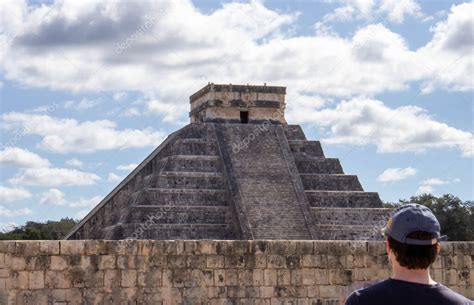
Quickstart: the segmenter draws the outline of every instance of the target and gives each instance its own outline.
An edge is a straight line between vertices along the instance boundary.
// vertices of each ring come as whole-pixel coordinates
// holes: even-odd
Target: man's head
[[[436,257],[440,250],[439,242],[445,238],[440,235],[440,226],[438,221],[430,209],[424,206],[416,204],[406,204],[394,211],[384,231],[386,237],[387,245],[386,245],[388,254],[393,256],[398,264],[402,267],[409,269],[426,269],[435,261]]]

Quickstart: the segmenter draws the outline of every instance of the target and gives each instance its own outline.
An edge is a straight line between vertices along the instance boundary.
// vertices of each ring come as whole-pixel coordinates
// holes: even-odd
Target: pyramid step
[[[168,152],[167,156],[172,155],[201,155],[218,156],[218,150],[217,141],[210,139],[202,139],[186,138],[184,139],[179,139],[170,147],[170,151]]]
[[[150,178],[148,178],[148,187],[165,188],[173,188],[202,189],[224,189],[225,183],[222,173],[202,172],[189,172],[169,171],[165,171],[158,174],[152,174]]]
[[[239,239],[235,232],[233,225],[225,224],[156,224],[146,225],[136,223],[138,224],[121,224],[118,235],[134,238],[137,234],[139,239],[171,240],[184,239]]]
[[[172,206],[168,205],[157,207],[158,206],[141,205],[132,207],[132,211],[126,221],[128,223],[144,223],[147,221],[157,224],[223,224],[230,223],[233,221],[231,212],[229,208],[225,206]]]
[[[320,174],[300,174],[302,181],[305,190],[316,190],[339,191],[364,191],[356,175],[342,175]]]
[[[220,163],[220,157],[216,155],[217,156],[197,155],[174,155],[163,158],[159,160],[160,168],[163,168],[164,171],[177,171],[216,172],[221,172],[222,170]]]
[[[367,207],[378,208],[382,207],[382,202],[379,197],[378,193],[374,192],[352,191],[323,191],[307,190],[305,191],[308,201],[312,207],[357,207],[362,208]]]
[[[300,125],[283,125],[282,124],[285,135],[288,140],[288,141],[293,140],[306,140],[306,137]]]
[[[339,159],[335,158],[317,158],[299,157],[295,157],[295,161],[298,169],[300,173],[305,174],[303,173],[314,174],[344,174],[342,167],[339,161]]]
[[[369,225],[315,225],[316,229],[318,232],[318,239],[323,240],[382,240],[383,238],[381,231],[382,228]]]
[[[190,124],[180,132],[180,136],[181,138],[192,139],[207,139],[212,138],[214,134],[212,128],[209,126],[205,124]]]
[[[140,191],[135,202],[138,205],[143,205],[160,206],[167,205],[200,206],[204,205],[209,206],[211,205],[216,206],[227,206],[227,194],[225,190],[217,189],[177,189],[149,188]]]
[[[324,153],[322,149],[321,145],[319,141],[318,141],[296,140],[289,140],[288,142],[293,153],[306,155],[315,157],[324,158]]]
[[[330,225],[362,225],[382,227],[386,225],[392,209],[382,208],[325,208],[311,208],[317,224]]]

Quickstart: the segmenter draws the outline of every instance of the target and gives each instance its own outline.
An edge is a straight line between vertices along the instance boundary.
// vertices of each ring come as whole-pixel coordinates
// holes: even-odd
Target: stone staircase
[[[240,196],[240,204],[246,215],[253,239],[311,239],[307,224],[295,191],[291,175],[276,132],[278,126],[272,125],[267,126],[268,131],[258,131],[259,125],[255,124],[215,124],[221,149],[226,150],[229,160],[223,160],[229,164],[229,169],[232,173],[231,179],[236,179]],[[240,143],[245,143],[239,151],[233,150]]]
[[[391,210],[382,208],[382,203],[377,193],[364,191],[356,175],[345,175],[338,159],[325,157],[319,141],[308,141],[300,127],[295,125],[287,125],[284,130],[291,148],[312,213],[314,217],[318,239],[363,239],[372,240],[381,238],[380,230],[387,222]]]

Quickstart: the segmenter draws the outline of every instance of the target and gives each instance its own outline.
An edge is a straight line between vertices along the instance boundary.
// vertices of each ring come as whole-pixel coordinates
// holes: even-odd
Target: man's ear
[[[385,242],[386,252],[388,256],[390,253],[390,248],[389,243],[387,239],[385,239]]]
[[[438,242],[437,245],[437,255],[439,255],[441,250],[441,246],[442,248],[441,243]]]

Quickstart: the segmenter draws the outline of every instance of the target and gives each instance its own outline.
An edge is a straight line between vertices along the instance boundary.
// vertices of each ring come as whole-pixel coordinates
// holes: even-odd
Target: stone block
[[[277,284],[280,286],[286,286],[291,285],[291,274],[290,270],[286,269],[278,269],[277,272]]]
[[[127,287],[125,288],[131,287],[135,287],[137,282],[137,271],[135,270],[121,270],[121,287]]]
[[[225,286],[226,284],[226,278],[225,269],[214,269],[214,285],[217,286]]]
[[[281,268],[285,268],[285,256],[281,255],[268,255],[267,258],[267,267],[270,268],[274,268],[276,269]]]
[[[40,243],[35,241],[16,241],[16,247],[15,251],[16,255],[21,256],[32,256],[37,255],[40,251]]]
[[[45,287],[44,278],[44,271],[30,271],[32,272],[28,272],[28,288],[31,289],[42,289]]]
[[[84,253],[85,243],[85,241],[77,240],[63,240],[61,241],[60,242],[60,254],[63,255],[79,255]]]
[[[265,286],[272,286],[277,285],[277,270],[271,269],[264,269],[263,272],[264,278],[264,282]]]
[[[224,256],[222,255],[207,255],[206,258],[206,264],[207,268],[224,268]]]
[[[234,286],[238,285],[238,273],[237,269],[225,269],[225,282],[226,286]]]
[[[39,245],[40,247],[40,252],[41,254],[52,255],[59,255],[60,253],[60,242],[58,241],[41,241]]]
[[[99,269],[115,269],[116,267],[116,257],[113,255],[100,255],[99,258]]]
[[[45,274],[45,287],[49,288],[50,289],[64,289],[71,288],[72,286],[70,275],[68,272],[60,271],[46,271]]]
[[[13,288],[18,289],[28,289],[28,272],[26,271],[15,271],[11,273],[11,283]]]

